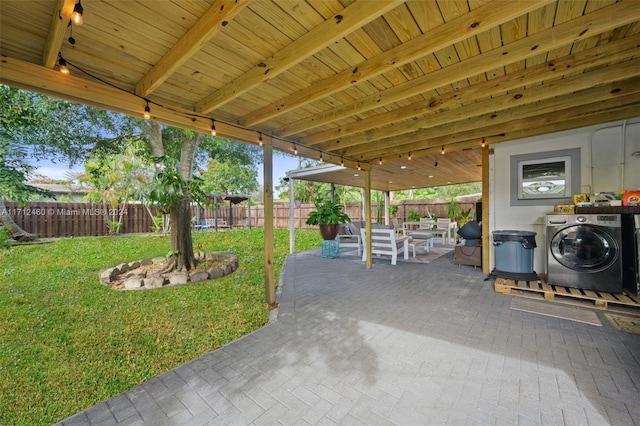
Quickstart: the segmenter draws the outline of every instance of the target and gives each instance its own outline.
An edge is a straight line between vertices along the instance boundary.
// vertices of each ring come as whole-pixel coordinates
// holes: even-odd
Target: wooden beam
[[[568,44],[594,36],[640,19],[640,9],[631,2],[620,2],[574,20],[556,26],[500,48],[481,54],[414,79],[402,84],[348,103],[289,125],[276,129],[275,135],[285,136],[315,127],[322,126],[341,119],[426,93],[430,91],[492,70],[520,60],[526,59]],[[333,139],[341,138],[362,129],[364,125],[358,122],[358,127],[351,125],[338,127],[304,137],[305,145],[312,145]]]
[[[434,138],[472,129],[479,126],[484,126],[487,121],[494,123],[506,123],[518,118],[524,114],[539,113],[542,107],[562,109],[592,101],[588,96],[595,96],[599,100],[622,95],[621,91],[634,90],[632,85],[622,83],[626,80],[637,75],[640,68],[640,58],[624,63],[595,70],[564,79],[548,82],[542,86],[535,86],[476,103],[471,103],[463,107],[408,121],[398,121],[393,125],[384,127],[377,131],[368,133],[360,133],[343,139],[324,148],[328,151],[336,147],[341,155],[367,160],[396,153],[393,149],[408,150],[416,148],[405,143],[410,140],[415,144],[427,138]],[[530,105],[526,111],[518,107]]]
[[[303,143],[330,151],[350,146],[352,142],[348,135],[382,127],[382,126],[420,117],[426,118],[433,127],[445,122],[445,116],[457,115],[462,113],[460,109],[473,103],[479,94],[484,98],[493,97],[525,87],[535,86],[539,83],[552,81],[580,75],[588,70],[593,70],[605,65],[612,67],[625,66],[619,63],[640,55],[640,34],[598,47],[555,61],[551,61],[504,76],[447,93],[439,97],[416,102],[408,106],[396,109],[384,114],[379,114],[374,117],[363,119],[345,126],[321,132],[305,137]],[[387,137],[399,134],[394,132],[384,135],[378,135],[374,133],[367,133],[367,140],[371,141],[376,137]],[[563,82],[562,87],[570,88],[567,83]],[[415,123],[414,129],[419,128],[419,124]],[[359,138],[361,143],[365,138]],[[352,141],[358,143],[356,138]]]
[[[490,273],[490,232],[490,206],[489,204],[490,200],[489,196],[490,190],[490,173],[489,154],[493,152],[493,149],[490,149],[488,145],[482,148],[482,215],[481,219],[482,225],[482,271],[485,275]]]
[[[272,308],[276,308],[275,289],[274,242],[273,205],[273,156],[271,140],[268,137],[263,146],[264,157],[263,158],[264,163],[263,174],[264,181],[263,185],[264,193],[264,255],[265,277],[265,301]]]
[[[76,2],[75,0],[57,0],[55,8],[52,14],[52,18],[46,42],[44,47],[42,64],[47,68],[52,68],[54,67],[63,42],[74,6]]]
[[[215,0],[213,4],[184,35],[152,68],[136,85],[135,93],[140,96],[146,96],[156,89],[180,67],[226,26],[228,21],[232,19],[249,4],[249,0]]]
[[[264,81],[273,78],[350,33],[398,6],[403,4],[405,0],[376,1],[366,1],[362,0],[354,3],[344,9],[337,15],[325,21],[284,48],[262,62],[230,83],[224,85],[221,89],[205,98],[196,104],[194,110],[200,113],[208,113],[242,95]],[[257,123],[240,120],[240,124],[244,126],[251,126]]]
[[[295,109],[359,83],[370,79],[463,40],[478,34],[528,12],[550,3],[552,0],[532,0],[524,1],[491,2],[476,9],[449,22],[368,60],[358,65],[312,85],[243,117],[240,122],[246,125],[254,125]]]

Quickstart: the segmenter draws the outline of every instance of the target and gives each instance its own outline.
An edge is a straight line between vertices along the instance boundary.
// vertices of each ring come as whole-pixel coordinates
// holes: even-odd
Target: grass
[[[168,236],[136,235],[64,239],[48,244],[15,247],[0,258],[0,418],[0,424],[50,424],[63,419],[257,329],[268,323],[269,310],[264,300],[263,229],[239,229],[231,232],[194,232],[194,244],[204,243],[205,251],[231,251],[239,256],[240,266],[236,272],[226,277],[197,284],[146,291],[113,291],[99,284],[98,270],[124,262],[165,255],[169,249]],[[276,283],[289,248],[289,230],[275,230],[275,259]],[[296,231],[296,250],[306,250],[320,246],[321,239],[318,231]]]

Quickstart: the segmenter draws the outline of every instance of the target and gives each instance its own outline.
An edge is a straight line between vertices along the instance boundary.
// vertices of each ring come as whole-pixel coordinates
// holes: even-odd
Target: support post
[[[482,271],[485,275],[490,273],[490,248],[489,221],[490,217],[489,212],[489,189],[490,191],[489,179],[490,175],[489,170],[489,146],[487,145],[482,148],[482,225]]]
[[[294,235],[295,227],[295,220],[294,213],[295,215],[294,204],[294,187],[293,178],[289,177],[289,220],[290,242],[290,254],[293,254],[295,251],[295,239]]]
[[[390,205],[390,192],[385,190],[384,195],[384,209],[385,209],[384,213],[384,217],[385,225],[390,225],[389,207]]]
[[[265,276],[265,300],[269,306],[274,307],[275,301],[275,285],[274,262],[274,230],[273,219],[274,215],[273,208],[273,154],[272,141],[270,139],[263,144],[264,160],[264,171],[263,175],[264,181],[264,254]]]
[[[365,231],[367,236],[366,241],[366,245],[364,248],[367,254],[366,267],[369,270],[372,266],[372,244],[371,233],[372,229],[371,220],[371,174],[370,170],[365,170],[365,180],[364,197],[363,202],[364,202],[366,222],[365,223]]]
[[[251,198],[249,197],[247,201],[248,201],[248,228],[251,229],[252,229],[252,225],[251,210]]]

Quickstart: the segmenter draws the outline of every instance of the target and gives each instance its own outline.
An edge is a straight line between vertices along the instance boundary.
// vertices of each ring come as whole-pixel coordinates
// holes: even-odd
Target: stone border
[[[211,252],[213,253],[202,254],[198,260],[199,263],[207,261],[224,263],[224,267],[214,266],[206,270],[195,270],[191,272],[178,271],[166,274],[158,273],[166,260],[164,257],[159,257],[126,263],[122,263],[114,267],[102,269],[99,273],[100,282],[111,289],[118,290],[139,290],[160,288],[194,283],[223,277],[232,273],[238,268],[239,263],[237,255],[230,252]],[[113,288],[112,283],[120,281],[124,284],[124,288]]]

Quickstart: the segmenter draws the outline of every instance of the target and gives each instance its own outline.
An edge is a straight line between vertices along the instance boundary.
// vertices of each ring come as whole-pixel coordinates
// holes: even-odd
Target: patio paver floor
[[[65,425],[168,424],[266,424],[373,424],[377,425],[450,424],[638,424],[640,420],[640,336],[616,331],[599,311],[602,327],[510,310],[511,296],[496,294],[484,275],[473,267],[452,265],[450,253],[428,264],[402,263],[392,267],[387,260],[377,259],[368,271],[358,258],[322,259],[318,250],[293,254],[287,258],[278,300],[280,305],[277,321],[249,335],[142,384],[61,422]]]

